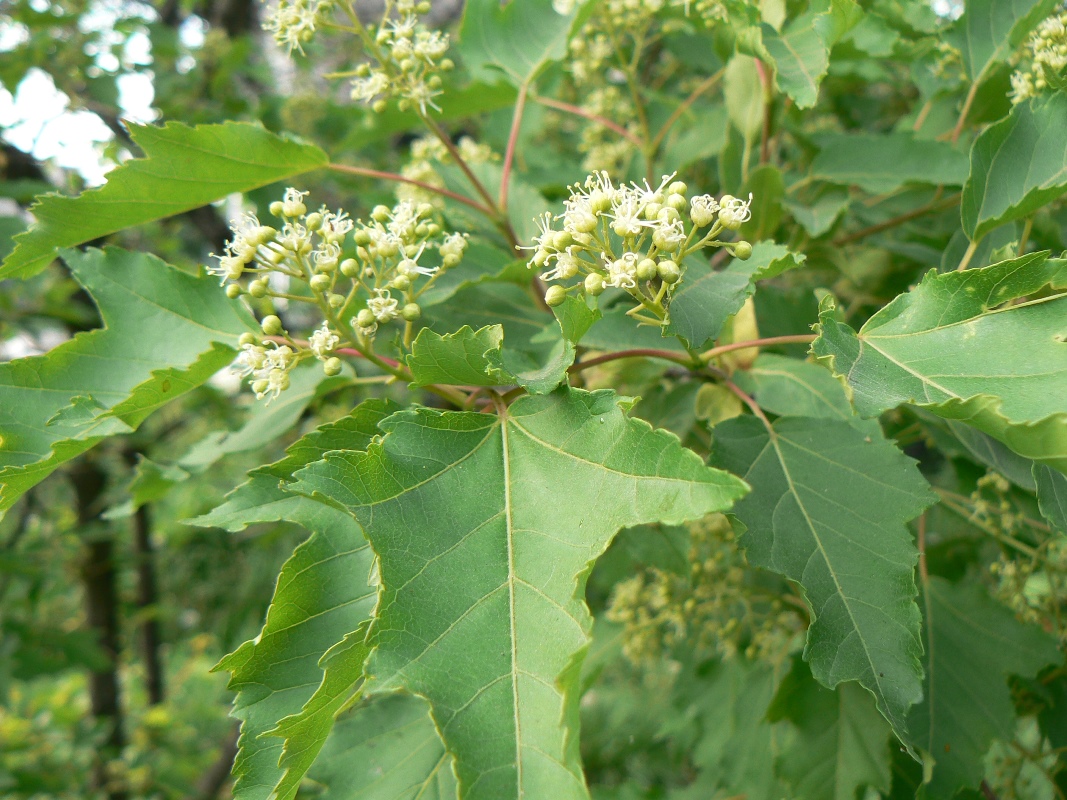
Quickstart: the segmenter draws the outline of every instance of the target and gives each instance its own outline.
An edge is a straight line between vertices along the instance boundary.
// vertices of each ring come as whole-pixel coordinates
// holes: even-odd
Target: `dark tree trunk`
[[[147,505],[138,508],[133,517],[134,544],[137,561],[138,586],[137,591],[137,606],[142,617],[141,632],[142,655],[146,676],[146,687],[149,705],[162,704],[165,699],[164,669],[161,656],[162,639],[158,617],[158,593],[155,569],[155,558],[151,538],[151,514]]]
[[[119,628],[119,604],[114,557],[114,544],[110,536],[98,536],[95,532],[87,543],[81,573],[86,605],[87,622],[108,662],[106,667],[90,672],[89,690],[92,715],[105,730],[105,737],[95,759],[93,780],[97,788],[104,789],[109,800],[128,800],[124,788],[111,786],[107,770],[108,763],[119,756],[125,743],[119,676],[120,633]],[[84,530],[94,521],[98,513],[98,503],[106,484],[106,474],[89,459],[84,459],[75,466],[70,476],[76,494],[79,526]]]

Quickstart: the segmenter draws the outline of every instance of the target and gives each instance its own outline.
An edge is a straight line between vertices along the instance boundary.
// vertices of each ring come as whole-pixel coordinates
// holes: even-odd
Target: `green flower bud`
[[[657,269],[660,278],[665,284],[672,285],[679,281],[681,277],[681,270],[676,262],[668,260],[664,260],[658,264]]]
[[[281,217],[284,208],[284,204],[280,201],[275,201],[270,203],[269,207],[269,211],[273,216],[277,217]]]
[[[396,256],[399,251],[398,246],[392,241],[386,240],[381,242],[377,249],[378,254],[384,258],[391,258]]]
[[[531,260],[534,265],[539,268],[544,266],[550,254],[545,249],[541,249],[536,250],[532,259]]]
[[[655,261],[649,258],[646,258],[639,262],[636,268],[636,275],[639,280],[644,281],[649,281],[656,277],[658,273],[657,265]]]
[[[441,61],[439,65],[442,71],[450,71],[454,69],[455,65],[454,61],[446,58]]]
[[[266,279],[256,279],[249,283],[248,292],[253,298],[261,298],[267,295],[268,285]]]
[[[267,389],[269,385],[269,381],[265,379],[261,379],[254,381],[251,385],[253,392],[260,394],[264,393]]]
[[[584,282],[584,289],[586,293],[592,296],[599,296],[605,289],[604,278],[599,273],[591,273],[586,278]]]
[[[407,98],[403,98],[398,101],[397,105],[398,109],[402,112],[408,112],[411,108],[411,103]]]
[[[323,218],[321,214],[317,212],[313,212],[307,216],[304,223],[307,229],[312,232],[318,231],[322,226]]]
[[[243,332],[239,338],[239,345],[243,347],[247,345],[253,345],[257,343],[258,339],[252,332]]]
[[[559,285],[553,285],[548,288],[545,295],[545,301],[548,306],[555,307],[560,305],[566,300],[567,294],[566,289]]]
[[[433,205],[429,203],[422,203],[417,206],[416,210],[418,218],[424,219],[432,214],[434,209]]]
[[[402,309],[400,313],[401,317],[407,321],[411,322],[421,318],[421,307],[416,303],[412,302],[406,304]]]
[[[401,291],[407,291],[411,286],[411,279],[403,275],[398,275],[391,281],[391,287]]]
[[[667,205],[675,210],[680,212],[686,209],[689,204],[684,195],[678,194],[672,194],[667,199]]]
[[[345,299],[344,295],[333,293],[328,296],[327,300],[330,307],[335,309],[341,307],[344,303]]]
[[[427,224],[427,237],[434,237],[438,236],[441,232],[441,227],[436,223],[430,222],[432,223]]]
[[[230,284],[226,287],[225,292],[226,296],[231,299],[235,299],[240,296],[242,291],[240,286],[235,283],[234,284]]]
[[[643,214],[644,218],[649,221],[655,221],[659,212],[662,208],[662,204],[651,202],[644,207]]]
[[[751,257],[753,249],[752,245],[746,241],[739,241],[734,246],[734,255],[741,260],[746,260]]]
[[[372,110],[376,113],[380,114],[385,112],[388,107],[387,101],[383,99],[377,99],[372,105]]]
[[[447,269],[451,268],[459,264],[461,260],[460,256],[453,254],[448,254],[443,256],[442,261],[442,268]]]
[[[384,205],[376,205],[371,212],[371,217],[375,222],[384,223],[389,220],[391,213],[390,209]]]
[[[428,235],[429,227],[426,223],[419,223],[415,228],[415,235],[420,238],[424,238]]]
[[[370,327],[375,324],[376,320],[373,312],[368,308],[364,308],[359,311],[356,317],[357,325],[362,328]]]
[[[688,186],[682,181],[674,181],[668,186],[667,191],[669,195],[686,195]]]
[[[415,8],[416,12],[420,14],[424,14],[429,13],[432,7],[431,3],[427,0],[423,0],[423,2],[418,3]]]
[[[354,232],[353,239],[356,245],[361,247],[365,247],[371,243],[371,237],[365,228],[360,228]]]
[[[552,241],[553,245],[556,249],[561,251],[564,250],[573,243],[573,237],[568,231],[560,231],[553,234]]]
[[[261,328],[264,334],[269,335],[278,335],[282,333],[283,329],[282,323],[279,317],[275,315],[267,315],[261,322]]]
[[[602,213],[610,209],[612,204],[611,198],[606,195],[602,190],[596,189],[590,194],[590,204],[591,210],[595,213]]]
[[[359,262],[352,258],[348,258],[341,262],[340,267],[340,271],[345,277],[354,278],[358,276],[360,272]]]
[[[320,292],[325,292],[330,288],[331,282],[329,275],[323,274],[317,274],[311,277],[309,284],[313,291]]]
[[[334,376],[340,373],[342,368],[342,363],[339,357],[329,357],[324,363],[323,367],[324,373],[328,376]]]
[[[670,206],[662,207],[656,217],[661,222],[669,224],[675,222],[681,218],[678,210]]]

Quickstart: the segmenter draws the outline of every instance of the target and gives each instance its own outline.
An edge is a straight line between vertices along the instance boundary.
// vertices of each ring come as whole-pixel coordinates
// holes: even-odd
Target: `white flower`
[[[398,301],[392,297],[388,290],[375,289],[376,296],[367,300],[367,306],[374,315],[377,323],[385,323],[395,319],[398,315]]]
[[[439,246],[439,250],[442,256],[453,255],[458,256],[462,256],[468,246],[467,237],[461,233],[453,233],[448,235],[444,238]]]
[[[617,192],[612,207],[613,213],[605,215],[614,220],[611,225],[613,231],[621,237],[635,237],[640,235],[645,228],[653,227],[656,223],[643,219],[645,202],[642,201],[641,195],[628,189],[620,188]]]
[[[580,263],[577,257],[571,252],[573,248],[568,248],[566,251],[558,255],[556,264],[554,268],[541,274],[541,278],[546,281],[563,280],[567,280],[577,275],[580,269]]]
[[[283,215],[287,217],[299,217],[306,213],[306,207],[303,202],[303,198],[309,194],[307,191],[301,192],[291,187],[286,189],[283,199]]]
[[[316,267],[319,271],[328,272],[336,268],[339,262],[341,252],[338,245],[330,243],[324,243],[313,253],[313,257]]]
[[[414,50],[414,54],[431,64],[445,55],[449,46],[449,36],[438,31],[419,31],[416,35]]]
[[[294,253],[298,253],[310,249],[311,242],[311,238],[306,228],[298,223],[292,223],[288,222],[284,225],[278,240],[278,244],[285,249]]]
[[[332,244],[338,244],[354,227],[354,223],[346,212],[340,210],[335,213],[327,210],[324,206],[320,211],[322,218],[322,223],[318,234]]]
[[[279,368],[275,368],[270,370],[264,379],[267,383],[266,387],[256,393],[256,397],[261,400],[267,397],[267,405],[279,396],[281,392],[288,388],[290,384],[288,373],[284,370]]]
[[[397,266],[397,272],[401,275],[413,280],[417,275],[427,276],[431,276],[435,274],[439,271],[440,267],[428,267],[420,266],[417,262],[424,252],[426,245],[424,243],[413,257],[402,259]]]
[[[628,252],[618,259],[607,263],[608,277],[605,283],[612,287],[627,289],[636,287],[636,269],[638,258],[636,254]]]
[[[339,336],[328,328],[328,323],[324,322],[321,328],[313,332],[309,340],[309,348],[316,358],[320,360],[325,360],[328,354],[334,350],[340,342]]]
[[[294,351],[287,345],[278,345],[274,342],[274,348],[270,350],[265,351],[266,362],[262,369],[279,369],[287,372],[293,364],[293,359]]]
[[[243,273],[246,263],[244,259],[233,255],[216,256],[212,254],[220,262],[216,265],[208,265],[206,268],[207,273],[220,278],[220,285],[225,284],[226,280],[231,280],[235,281],[240,278]]]
[[[373,72],[368,77],[357,78],[352,81],[351,98],[357,101],[368,102],[387,91],[389,84],[387,76],[382,72]]]
[[[747,201],[726,194],[722,199],[718,216],[724,226],[734,231],[751,218],[750,206],[753,196],[751,192]]]
[[[686,241],[686,235],[682,221],[678,219],[671,223],[660,223],[660,226],[653,232],[653,242],[659,249],[667,251],[673,251],[679,248]]]
[[[438,111],[441,111],[440,106],[433,102],[433,98],[442,94],[442,90],[433,90],[425,81],[420,79],[412,82],[403,93],[403,96],[419,106],[422,113],[426,114],[427,105]]]
[[[231,369],[242,377],[246,377],[255,373],[263,369],[266,364],[266,350],[261,346],[253,344],[245,344],[242,351],[237,357]]]
[[[709,194],[694,196],[690,202],[690,219],[697,227],[703,227],[711,224],[715,219],[719,210],[719,204],[717,200]]]

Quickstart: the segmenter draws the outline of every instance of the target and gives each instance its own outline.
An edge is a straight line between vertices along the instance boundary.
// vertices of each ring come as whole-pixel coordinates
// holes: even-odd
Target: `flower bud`
[[[251,385],[252,390],[257,394],[261,394],[265,393],[269,385],[269,381],[265,379],[260,379],[253,382]]]
[[[657,276],[658,270],[656,262],[648,257],[639,262],[636,268],[636,275],[639,280],[645,281],[651,280]]]
[[[746,241],[739,241],[733,246],[734,255],[741,260],[746,260],[751,257],[753,249],[752,245]]]
[[[423,2],[418,3],[415,8],[416,12],[420,14],[425,14],[430,12],[432,5],[428,0],[423,0]]]
[[[391,287],[401,291],[407,291],[411,286],[411,279],[403,275],[397,275],[391,282]]]
[[[356,245],[361,247],[365,247],[371,243],[371,237],[368,231],[365,228],[361,228],[353,233],[353,239]]]
[[[427,230],[426,235],[429,237],[434,237],[438,236],[441,232],[441,226],[436,223],[432,222],[426,225]]]
[[[227,285],[225,292],[226,296],[231,299],[235,299],[240,296],[242,291],[240,286],[235,283]]]
[[[255,345],[258,341],[256,336],[252,333],[246,331],[240,335],[238,342],[241,347],[249,345]]]
[[[267,315],[261,322],[261,328],[264,334],[269,335],[277,335],[281,334],[283,330],[282,323],[279,317],[275,315]]]
[[[378,254],[384,258],[390,258],[394,257],[398,254],[399,249],[396,243],[387,239],[382,241],[381,241],[377,248]]]
[[[376,319],[374,313],[368,308],[364,308],[359,311],[356,317],[357,325],[362,328],[368,328],[376,323]]]
[[[388,106],[387,101],[383,99],[378,99],[373,103],[371,107],[374,112],[379,114],[383,113],[387,110]]]
[[[266,279],[257,279],[250,282],[248,289],[248,293],[255,298],[261,298],[267,295],[268,285]]]
[[[595,189],[590,194],[590,206],[592,211],[597,214],[602,213],[610,209],[612,204],[611,198],[600,189]]]
[[[558,231],[553,234],[552,241],[554,248],[561,251],[564,250],[573,243],[573,237],[568,231]]]
[[[455,65],[454,61],[446,58],[441,61],[439,65],[442,71],[450,71],[454,69]]]
[[[340,267],[340,271],[345,277],[354,278],[358,276],[360,271],[359,263],[355,259],[349,258],[341,262]]]
[[[668,186],[667,191],[669,195],[685,195],[688,188],[684,182],[680,181],[674,181]]]
[[[400,313],[401,317],[407,321],[412,322],[420,318],[421,316],[421,307],[416,303],[412,302],[406,304],[402,309]]]
[[[591,273],[586,278],[584,282],[584,289],[586,293],[592,296],[597,296],[604,292],[605,286],[603,277],[597,273]]]
[[[442,262],[442,268],[447,269],[451,268],[459,264],[461,260],[460,256],[452,254],[443,255]]]
[[[657,271],[661,280],[668,285],[672,285],[678,282],[681,277],[681,270],[676,262],[668,260],[660,262],[657,267]]]
[[[327,297],[328,305],[332,308],[340,308],[344,303],[346,298],[342,295],[337,293],[332,293]]]
[[[677,211],[680,212],[687,208],[688,202],[683,194],[672,194],[667,199],[667,205]]]
[[[545,301],[548,306],[555,307],[560,305],[566,300],[567,292],[565,288],[559,285],[553,285],[548,288],[545,295]]]
[[[318,231],[322,226],[323,220],[322,213],[314,212],[306,216],[305,223],[304,223],[307,229],[312,232]]]
[[[269,206],[269,210],[272,215],[276,217],[281,217],[283,214],[284,204],[280,201],[272,201]]]
[[[389,208],[384,205],[376,205],[371,212],[371,217],[375,222],[384,223],[390,218],[391,213]]]
[[[545,250],[540,248],[535,251],[533,258],[531,260],[534,266],[539,268],[544,266],[550,254]]]
[[[330,288],[331,282],[329,275],[323,274],[315,274],[310,280],[309,284],[312,290],[319,292],[324,292]]]
[[[334,376],[340,373],[342,368],[342,363],[339,357],[330,357],[324,362],[323,369],[326,376]]]
[[[670,206],[662,207],[657,216],[658,221],[665,224],[670,224],[680,219],[680,215],[676,209]]]
[[[657,219],[657,216],[662,208],[662,204],[651,202],[644,207],[643,216],[647,221],[653,221]]]

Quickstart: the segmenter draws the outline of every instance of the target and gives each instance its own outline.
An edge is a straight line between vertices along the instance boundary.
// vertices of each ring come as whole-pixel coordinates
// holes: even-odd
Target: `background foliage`
[[[0,82],[12,94],[44,78],[111,132],[99,156],[118,165],[99,188],[44,158],[9,124],[0,169],[0,797],[21,798],[727,798],[1061,798],[1067,796],[1067,206],[1067,12],[1053,0],[974,0],[958,7],[917,0],[526,0],[435,3],[421,22],[450,31],[448,56],[405,67],[377,48],[381,3],[260,5],[247,0],[147,3],[11,1],[0,8]],[[337,363],[301,360],[271,403],[256,399],[227,368],[270,313],[302,343],[333,306],[314,284],[223,292],[217,266],[241,211],[267,212],[290,185],[362,221],[402,200],[430,203],[422,224],[468,233],[461,262],[434,275],[415,312],[337,349]],[[636,325],[624,281],[551,293],[572,279],[525,261],[565,247],[535,221],[568,210],[596,170],[639,188],[673,172],[686,186],[656,198],[730,195],[752,203],[718,251],[679,258],[680,283],[656,266]],[[152,82],[156,121],[124,122],[123,88],[131,77]],[[279,18],[286,8],[311,8],[318,29],[287,47]],[[387,61],[394,83],[365,92],[360,85]]]

